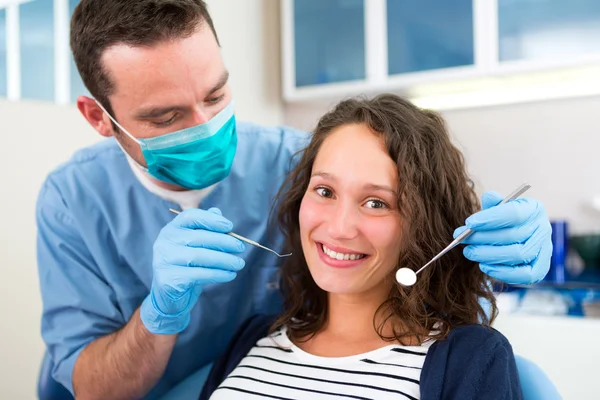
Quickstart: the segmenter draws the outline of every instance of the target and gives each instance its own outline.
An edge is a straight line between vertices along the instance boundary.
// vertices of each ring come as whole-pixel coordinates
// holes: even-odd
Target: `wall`
[[[535,197],[544,203],[551,218],[569,220],[572,233],[600,230],[600,213],[593,211],[589,205],[593,196],[600,194],[600,159],[598,155],[600,148],[600,133],[596,120],[600,104],[600,97],[587,97],[447,111],[443,113],[453,137],[465,154],[470,172],[480,190],[496,190],[506,195],[522,182],[527,181],[533,185],[527,195]],[[300,104],[285,106],[284,119],[286,124],[305,129],[313,129],[320,115],[332,104],[311,105]]]
[[[46,174],[59,163],[68,158],[74,149],[90,144],[99,138],[74,107],[59,107],[42,103],[13,103],[2,101],[0,105],[0,132],[6,145],[0,146],[0,173],[3,193],[0,203],[3,214],[3,227],[0,231],[0,253],[2,257],[2,278],[0,282],[0,314],[2,318],[2,329],[0,333],[0,399],[35,399],[35,383],[44,348],[40,335],[41,300],[39,295],[35,250],[35,229],[34,210],[37,193]]]
[[[551,317],[516,315],[501,315],[495,321],[494,327],[508,338],[515,354],[535,362],[545,373],[564,399],[592,400],[597,399],[600,388],[600,382],[597,378],[598,362],[600,355],[600,347],[587,340],[578,340],[582,338],[594,338],[600,336],[600,324],[598,320],[564,317]]]
[[[231,74],[231,79],[238,118],[268,125],[277,125],[283,121],[283,107],[280,98],[280,57],[279,24],[279,0],[208,0],[209,10],[213,18],[222,48],[226,64]]]
[[[35,233],[34,208],[38,190],[46,174],[60,163],[67,160],[74,150],[97,141],[100,137],[90,128],[73,106],[60,107],[47,103],[23,102],[13,103],[0,100],[0,134],[5,142],[0,148],[0,178],[2,183],[0,207],[4,215],[3,228],[0,232],[0,252],[3,256],[0,283],[0,313],[2,320],[0,335],[0,399],[36,399],[36,379],[44,348],[40,335],[41,302],[39,292],[35,254]],[[238,118],[266,124],[279,124],[282,118],[282,107],[279,97],[279,9],[277,0],[208,0],[220,38],[226,62],[231,74],[231,81],[236,101]]]

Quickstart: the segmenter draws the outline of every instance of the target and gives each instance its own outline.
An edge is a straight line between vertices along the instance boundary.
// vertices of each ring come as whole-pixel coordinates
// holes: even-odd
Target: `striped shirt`
[[[366,353],[345,357],[321,357],[310,354],[297,347],[289,339],[284,327],[270,336],[260,339],[211,396],[211,400],[258,399],[312,399],[316,400],[335,399],[420,399],[419,381],[426,354],[433,341],[429,341],[421,346],[411,346],[391,345]]]

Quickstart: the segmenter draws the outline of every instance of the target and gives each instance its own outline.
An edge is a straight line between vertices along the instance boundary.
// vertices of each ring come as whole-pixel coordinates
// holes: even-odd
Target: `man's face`
[[[101,60],[114,85],[114,90],[110,100],[115,119],[130,133],[136,138],[147,138],[156,137],[207,122],[224,108],[231,100],[231,93],[228,83],[228,73],[224,65],[219,46],[211,30],[204,24],[198,31],[188,38],[162,42],[150,47],[132,47],[125,45],[117,45],[105,50]],[[132,158],[142,165],[146,164],[139,145],[122,133],[115,135]],[[104,122],[111,126],[108,117],[104,114]]]

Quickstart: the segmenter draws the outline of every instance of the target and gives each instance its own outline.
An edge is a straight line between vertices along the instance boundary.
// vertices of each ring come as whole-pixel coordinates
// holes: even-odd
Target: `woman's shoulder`
[[[483,359],[490,356],[498,350],[504,348],[508,353],[512,354],[512,349],[508,340],[503,334],[491,327],[478,324],[460,326],[453,328],[445,339],[436,341],[431,347],[428,353],[428,360],[426,360],[426,366],[433,364],[436,366],[440,365],[437,359],[445,359],[454,363],[471,363],[476,360],[472,358]]]
[[[454,362],[467,363],[474,363],[474,358],[483,360],[502,349],[506,352],[512,355],[512,348],[509,341],[503,334],[491,327],[477,324],[466,325],[453,328],[445,339],[436,341],[430,350],[430,361],[434,361],[436,357],[448,358]]]
[[[239,328],[233,336],[227,347],[220,357],[215,361],[204,386],[199,399],[201,400],[208,399],[210,396],[227,376],[259,341],[267,337],[271,326],[275,321],[277,316],[260,314],[247,319]]]
[[[238,334],[243,334],[249,332],[255,332],[259,331],[265,336],[268,332],[270,328],[275,321],[277,317],[276,315],[258,314],[247,319],[243,324],[238,330]]]
[[[496,398],[481,394],[487,389],[492,389],[500,393],[513,393],[519,399],[520,389],[516,365],[512,348],[508,340],[504,335],[493,328],[480,325],[466,325],[454,328],[444,340],[437,341],[431,346],[424,364],[421,377],[422,387],[422,393],[427,393],[429,397],[437,398],[437,394],[444,393],[452,393],[448,398]]]
[[[239,328],[230,342],[226,352],[226,358],[238,361],[253,347],[261,340],[265,340],[274,335],[270,333],[270,329],[276,318],[276,316],[259,314],[252,317],[245,321],[240,328]],[[273,334],[275,335],[280,334],[280,329]]]
[[[482,352],[491,352],[500,347],[512,348],[509,341],[502,333],[491,327],[477,324],[456,327],[450,332],[446,340],[437,342],[437,347],[445,348],[449,351],[455,352],[464,348],[466,355],[475,351]]]
[[[500,349],[512,355],[512,348],[508,340],[503,334],[491,327],[478,324],[473,324],[454,327],[444,339],[435,341],[429,351],[424,367],[424,372],[428,372],[431,370],[443,369],[449,365],[472,365],[479,362],[484,363]]]
[[[508,339],[501,333],[492,327],[486,326],[479,324],[472,324],[470,325],[459,326],[452,329],[448,337],[449,340],[462,340],[486,342],[508,343]]]

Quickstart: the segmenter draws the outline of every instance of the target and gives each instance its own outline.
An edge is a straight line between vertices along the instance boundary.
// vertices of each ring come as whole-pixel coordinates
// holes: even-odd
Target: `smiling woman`
[[[460,249],[454,250],[410,290],[396,284],[392,276],[401,267],[417,269],[444,247],[453,230],[479,207],[464,165],[462,154],[452,144],[442,119],[435,113],[421,110],[397,96],[383,95],[372,100],[350,100],[343,102],[320,120],[313,138],[289,180],[289,190],[281,195],[280,220],[293,253],[304,253],[305,260],[291,258],[282,271],[282,279],[289,306],[276,325],[287,325],[292,338],[301,339],[320,331],[327,321],[328,309],[337,295],[375,296],[377,315],[371,319],[382,338],[409,342],[415,337],[422,342],[422,333],[436,331],[432,338],[443,339],[456,324],[490,322],[476,299],[484,297],[494,300],[485,283],[485,277],[474,262],[465,259]],[[337,260],[337,252],[365,255],[356,267],[341,270],[329,266],[351,266],[346,260]],[[401,320],[402,324],[389,324],[395,319]]]
[[[225,357],[216,364],[201,397],[218,400],[245,393],[244,398],[328,398],[387,399],[391,396],[408,399],[467,398],[503,399],[522,398],[511,346],[505,338],[489,326],[497,314],[494,297],[478,264],[464,258],[460,248],[454,249],[428,269],[413,287],[402,287],[393,278],[400,267],[416,270],[445,246],[454,229],[479,208],[461,153],[451,142],[442,118],[434,112],[423,110],[395,95],[382,95],[369,100],[353,99],[342,102],[320,120],[308,145],[279,195],[279,220],[287,239],[287,250],[293,253],[281,269],[281,287],[285,300],[283,313],[274,317],[258,316],[241,329]],[[479,300],[489,300],[492,312],[487,316]]]

